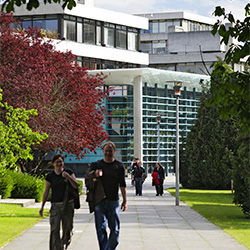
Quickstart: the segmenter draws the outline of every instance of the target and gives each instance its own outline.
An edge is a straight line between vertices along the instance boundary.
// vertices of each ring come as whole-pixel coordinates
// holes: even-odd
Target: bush
[[[40,179],[41,178],[36,178],[28,174],[21,173],[17,172],[11,172],[12,177],[14,180],[14,187],[12,191],[11,196],[13,198],[32,198],[36,200],[37,202],[41,202],[42,200],[43,193],[44,189],[44,180]]]
[[[240,145],[238,149],[237,156],[235,157],[234,166],[234,172],[233,176],[234,184],[234,203],[238,205],[242,208],[243,213],[249,218],[250,216],[250,172],[249,167],[250,159],[249,148],[250,132],[244,134],[239,137]]]
[[[14,182],[10,174],[10,171],[4,169],[0,171],[0,196],[1,194],[3,199],[9,198],[14,187]]]

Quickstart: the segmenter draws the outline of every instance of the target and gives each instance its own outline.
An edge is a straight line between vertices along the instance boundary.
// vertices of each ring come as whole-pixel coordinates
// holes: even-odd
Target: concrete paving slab
[[[240,244],[235,240],[219,228],[208,221],[184,203],[180,202],[180,206],[175,206],[175,198],[166,192],[163,196],[155,196],[155,189],[151,185],[151,179],[149,176],[143,186],[143,196],[135,196],[135,191],[129,178],[127,179],[128,211],[120,213],[121,220],[120,243],[117,250],[216,250],[246,250],[247,248]],[[75,211],[74,226],[74,233],[72,242],[68,249],[71,250],[81,250],[86,249],[95,250],[99,249],[95,229],[93,214],[89,213],[88,205],[85,201],[85,196],[81,196],[81,208]],[[45,250],[49,249],[49,219],[45,218],[30,229],[24,232],[5,247],[4,250]],[[166,178],[165,187],[173,187],[175,179],[172,175]],[[36,207],[38,212],[41,204],[36,204],[29,207]],[[50,206],[48,202],[46,206]]]
[[[35,199],[0,199],[0,203],[3,204],[12,204],[21,205],[23,207],[28,207],[34,204],[35,204]]]

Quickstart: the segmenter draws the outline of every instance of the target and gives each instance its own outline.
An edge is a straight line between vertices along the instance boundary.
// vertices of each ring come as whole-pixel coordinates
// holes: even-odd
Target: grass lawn
[[[200,190],[184,189],[180,189],[179,194],[180,200],[184,202],[189,205],[189,206],[211,222],[219,227],[234,238],[240,243],[250,249],[250,220],[245,217],[240,207],[237,207],[233,202],[233,196],[230,191],[224,190]],[[167,189],[171,194],[175,196],[175,189]]]
[[[0,248],[12,240],[20,234],[25,230],[31,227],[42,219],[39,215],[39,209],[35,208],[24,208],[19,205],[7,204],[0,204]],[[44,216],[48,216],[49,214],[49,210],[45,208],[44,212]]]

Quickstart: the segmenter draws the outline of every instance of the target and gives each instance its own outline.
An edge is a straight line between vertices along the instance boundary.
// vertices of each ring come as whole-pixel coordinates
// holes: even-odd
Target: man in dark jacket
[[[142,162],[139,162],[137,166],[135,167],[134,172],[135,187],[136,191],[136,195],[142,196],[142,188],[143,180],[143,176],[145,172],[145,171],[142,165]]]
[[[89,175],[85,178],[92,178],[93,182],[96,180],[101,181],[103,188],[105,196],[103,199],[94,206],[96,230],[99,244],[100,250],[115,250],[118,244],[120,224],[119,213],[119,186],[121,191],[123,200],[121,207],[122,211],[127,210],[126,190],[125,173],[125,169],[122,163],[118,161],[114,158],[115,148],[115,143],[108,141],[103,146],[104,159],[96,162],[92,165]],[[106,220],[109,226],[110,231],[109,238],[107,235],[106,226]]]

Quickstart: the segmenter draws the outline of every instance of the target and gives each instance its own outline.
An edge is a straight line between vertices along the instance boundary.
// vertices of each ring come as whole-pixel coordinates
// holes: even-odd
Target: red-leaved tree
[[[103,128],[105,108],[103,104],[105,96],[102,86],[104,82],[105,76],[101,75],[93,76],[88,74],[86,70],[78,65],[75,61],[76,56],[69,52],[64,53],[57,51],[51,40],[45,39],[39,30],[30,28],[28,31],[14,32],[11,25],[14,21],[12,15],[1,13],[0,18],[0,87],[3,91],[4,100],[14,107],[21,107],[29,109],[33,108],[38,110],[38,116],[34,117],[29,121],[29,125],[35,130],[41,133],[46,133],[50,136],[40,146],[39,150],[46,152],[53,150],[61,150],[70,154],[74,154],[80,158],[84,156],[86,152],[95,150],[108,137]]]

